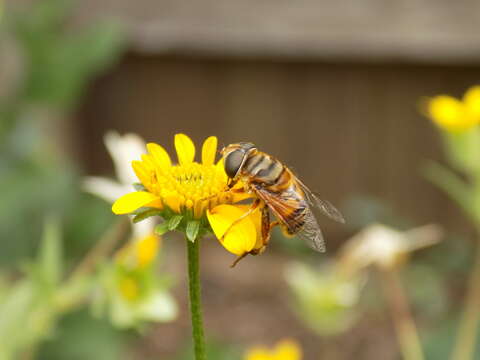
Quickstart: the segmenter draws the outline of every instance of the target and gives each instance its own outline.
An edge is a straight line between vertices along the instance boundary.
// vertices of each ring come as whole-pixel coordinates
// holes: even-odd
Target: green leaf
[[[478,127],[474,127],[469,130],[457,133],[444,132],[444,137],[447,153],[449,160],[454,167],[471,175],[478,174],[480,171],[480,148],[478,145],[480,142],[480,130]]]
[[[161,213],[162,212],[156,209],[150,209],[145,211],[144,211],[137,214],[135,216],[133,219],[133,223],[137,223],[146,219],[150,217],[160,215]]]
[[[33,331],[30,325],[27,327],[23,326],[28,322],[32,312],[35,299],[35,286],[30,279],[23,279],[11,287],[9,293],[0,306],[0,317],[2,320],[0,323],[0,347],[3,353],[12,353],[22,345],[25,346],[25,344],[31,336]]]
[[[163,235],[169,231],[168,222],[169,221],[166,221],[160,224],[155,227],[155,233],[161,236],[162,235]]]
[[[143,184],[139,183],[134,183],[133,186],[134,187],[136,191],[146,191],[146,189]]]
[[[183,216],[181,215],[176,215],[172,217],[167,221],[168,230],[169,229],[171,231],[176,229],[179,225],[183,218]]]
[[[194,242],[196,239],[199,233],[200,227],[200,221],[194,220],[193,221],[189,221],[186,228],[186,235],[188,239],[192,242]]]
[[[60,226],[58,218],[54,217],[50,217],[45,220],[44,231],[39,254],[38,264],[42,278],[45,281],[50,285],[54,286],[60,282],[62,271],[62,256],[61,241]]]
[[[454,172],[438,163],[437,162],[429,161],[423,170],[423,175],[431,182],[446,193],[454,201],[471,217],[476,218],[476,215],[473,210],[471,200],[472,192],[468,184],[455,174]]]

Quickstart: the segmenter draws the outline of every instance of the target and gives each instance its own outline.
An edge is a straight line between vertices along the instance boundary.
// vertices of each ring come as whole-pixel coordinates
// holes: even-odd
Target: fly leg
[[[231,229],[241,221],[252,214],[254,212],[258,209],[260,204],[261,204],[261,200],[260,199],[256,199],[252,204],[252,205],[248,211],[247,211],[234,221],[229,226],[224,233],[221,238],[220,241],[224,242],[223,241],[225,237]]]
[[[270,222],[270,215],[267,206],[263,206],[261,210],[262,212],[261,237],[262,235],[262,247],[258,249],[255,249],[247,253],[245,253],[240,256],[231,264],[232,269],[241,260],[246,256],[250,254],[251,255],[257,255],[262,253],[265,249],[270,239],[272,230],[274,226],[281,224],[277,221]]]
[[[268,209],[266,206],[262,208],[262,221],[261,228],[262,234],[261,232],[262,238],[262,247],[258,249],[256,249],[250,252],[252,255],[256,255],[260,254],[264,251],[270,240],[272,229],[276,226],[280,224],[279,221],[276,221],[270,222],[270,215]]]

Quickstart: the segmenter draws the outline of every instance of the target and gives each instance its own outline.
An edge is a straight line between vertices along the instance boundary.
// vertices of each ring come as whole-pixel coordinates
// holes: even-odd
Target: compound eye
[[[239,150],[235,150],[229,153],[228,153],[224,159],[224,165],[225,171],[228,177],[230,178],[234,178],[237,174],[243,161],[244,153],[243,151]]]

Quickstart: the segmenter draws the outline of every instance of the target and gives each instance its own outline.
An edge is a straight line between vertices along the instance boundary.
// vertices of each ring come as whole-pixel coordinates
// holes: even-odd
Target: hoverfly
[[[241,142],[226,146],[221,152],[223,158],[225,171],[229,179],[228,184],[228,191],[252,193],[255,199],[249,210],[232,224],[223,236],[237,223],[255,211],[262,211],[262,231],[263,247],[259,251],[251,252],[252,256],[262,252],[268,243],[273,227],[279,225],[287,236],[297,235],[306,240],[308,245],[315,250],[321,252],[325,252],[325,241],[312,209],[318,209],[333,220],[344,223],[344,219],[340,212],[329,202],[321,199],[308,189],[306,185],[294,175],[290,169],[272,156],[258,150],[253,143]],[[232,188],[240,181],[245,185],[243,189]],[[277,220],[270,222],[269,209]],[[242,255],[233,265],[237,263],[243,257]]]

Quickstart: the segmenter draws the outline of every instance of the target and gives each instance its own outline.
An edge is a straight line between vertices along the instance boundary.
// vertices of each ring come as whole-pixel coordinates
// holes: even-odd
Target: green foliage
[[[183,218],[183,216],[181,215],[176,215],[167,220],[168,224],[168,229],[171,231],[175,230],[180,224]]]
[[[135,223],[137,223],[153,216],[157,216],[161,215],[161,211],[160,211],[156,209],[148,209],[146,210],[138,213],[134,216],[133,221]]]
[[[61,247],[61,241],[60,228],[58,218],[49,217],[46,222],[38,260],[38,273],[43,280],[46,286],[52,288],[57,286],[60,282],[63,271],[62,261],[63,259]]]
[[[0,42],[8,37],[18,50],[17,63],[22,64],[19,89],[0,101],[0,186],[8,191],[3,192],[0,207],[0,239],[16,239],[3,242],[0,263],[12,263],[33,254],[34,245],[41,230],[42,213],[62,213],[68,218],[78,217],[78,209],[75,205],[80,199],[77,182],[77,170],[60,155],[61,150],[55,146],[58,134],[54,129],[58,126],[57,121],[76,104],[83,90],[93,76],[111,64],[118,56],[123,47],[123,35],[118,25],[108,21],[101,24],[93,24],[84,29],[66,29],[66,22],[73,5],[72,1],[54,0],[33,2],[27,11],[9,13],[0,29]],[[84,225],[91,222],[85,218]]]
[[[120,332],[104,320],[92,318],[87,311],[78,311],[66,316],[60,321],[56,330],[38,353],[37,359],[42,360],[82,360],[86,359],[113,360],[121,359],[127,345],[132,337],[128,332]]]
[[[51,218],[45,222],[44,234],[36,261],[28,265],[27,270],[23,279],[10,284],[8,289],[0,304],[0,347],[3,351],[4,359],[14,359],[27,349],[33,349],[37,343],[47,338],[53,330],[59,310],[56,306],[56,295],[62,274],[61,263],[62,256],[61,251],[61,241],[59,224],[55,219]]]
[[[196,220],[192,220],[187,223],[186,231],[186,235],[189,241],[193,241],[192,242],[196,240],[199,233],[201,224],[200,221]]]
[[[0,264],[5,268],[22,260],[26,265],[20,274],[16,268],[2,274],[0,285],[0,360],[16,359],[26,355],[33,357],[41,342],[56,334],[56,326],[59,319],[80,304],[91,289],[91,277],[80,276],[74,280],[64,277],[69,271],[69,264],[78,261],[78,253],[85,253],[87,248],[112,219],[104,204],[99,212],[98,200],[81,194],[79,188],[79,172],[62,153],[59,124],[78,102],[85,88],[94,76],[112,64],[123,49],[123,34],[118,24],[107,22],[92,24],[82,29],[67,26],[74,2],[61,0],[34,1],[24,11],[10,12],[0,20],[0,49],[7,48],[7,52],[0,53],[0,69],[7,73],[18,72],[14,82],[1,85],[10,88],[0,94],[0,186],[3,190],[0,205],[0,238],[2,242]],[[118,348],[114,342],[104,346],[111,354]],[[90,327],[83,336],[95,333],[95,327]],[[62,216],[50,217],[45,221],[45,214],[57,214]],[[3,61],[5,56],[14,56],[11,62]],[[57,358],[75,358],[61,355],[59,351]],[[102,359],[118,357],[104,355]],[[101,340],[93,336],[89,341]],[[101,344],[94,350],[100,352]],[[93,348],[84,345],[84,350]],[[86,358],[99,358],[93,355]]]
[[[155,228],[155,232],[156,234],[161,236],[168,232],[169,230],[169,222],[167,221],[165,221],[160,224],[158,224]]]
[[[334,265],[330,264],[317,269],[298,263],[293,263],[287,268],[286,279],[294,296],[293,308],[298,315],[309,327],[322,336],[339,334],[352,326],[358,315],[356,306],[359,299],[361,289],[365,280],[359,276],[354,278],[344,278],[337,273]]]
[[[23,90],[23,102],[42,103],[61,108],[67,109],[76,104],[84,88],[94,74],[110,65],[117,57],[118,52],[122,49],[124,37],[118,24],[111,22],[98,23],[81,30],[66,29],[64,24],[72,7],[72,1],[56,0],[34,2],[28,13],[12,14],[10,24],[16,39],[20,42],[22,50],[26,59],[27,69]]]
[[[429,331],[424,334],[423,341],[425,352],[425,359],[430,360],[445,359],[451,353],[458,328],[459,322],[457,318],[451,315],[445,318]],[[476,342],[476,353],[480,353],[480,334],[478,334]]]

